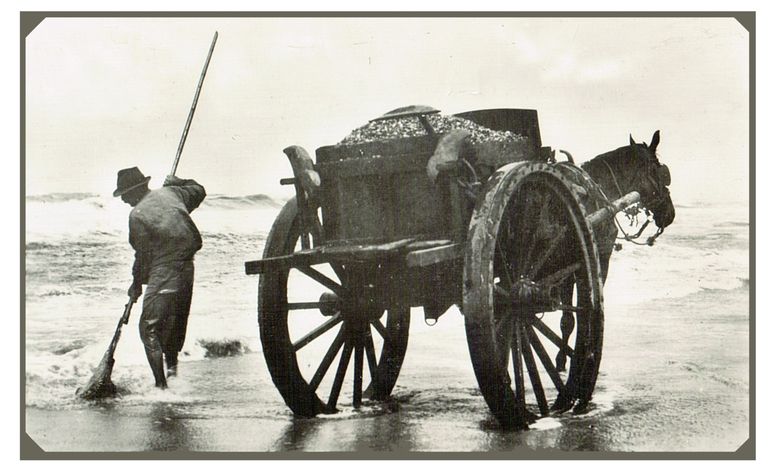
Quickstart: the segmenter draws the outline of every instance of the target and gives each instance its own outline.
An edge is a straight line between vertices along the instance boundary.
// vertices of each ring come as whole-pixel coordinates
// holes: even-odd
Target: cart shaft
[[[618,212],[631,205],[639,202],[641,198],[639,192],[633,191],[612,202],[610,206],[602,208],[588,215],[587,220],[592,227],[595,226],[605,220],[614,216]]]

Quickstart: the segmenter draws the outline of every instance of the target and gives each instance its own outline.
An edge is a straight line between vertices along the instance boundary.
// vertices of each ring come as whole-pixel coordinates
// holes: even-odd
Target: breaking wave
[[[64,211],[71,215],[85,213],[91,216],[95,216],[101,211],[112,211],[118,209],[120,214],[124,214],[128,211],[124,203],[110,195],[102,195],[90,193],[54,193],[41,195],[32,195],[25,198],[27,217],[35,219],[39,216],[49,216]],[[201,208],[231,209],[262,208],[281,209],[286,199],[276,198],[263,194],[256,194],[241,196],[233,196],[218,194],[208,195],[202,203]]]
[[[86,241],[94,243],[107,240],[126,239],[128,230],[128,216],[130,209],[118,199],[108,196],[86,193],[56,193],[52,194],[27,196],[25,204],[25,219],[26,247],[27,251],[44,249],[74,241]],[[270,224],[286,201],[261,194],[243,196],[209,195],[192,215],[201,232],[218,233],[234,233],[251,234],[265,227],[269,228]]]
[[[236,209],[256,207],[265,207],[278,209],[281,208],[284,202],[263,194],[252,194],[254,195],[240,196],[214,195],[208,197],[204,200],[203,205],[224,209]]]
[[[49,194],[35,195],[27,196],[25,201],[30,202],[55,203],[61,202],[90,200],[95,202],[97,201],[102,197],[100,195],[92,193],[51,193]]]

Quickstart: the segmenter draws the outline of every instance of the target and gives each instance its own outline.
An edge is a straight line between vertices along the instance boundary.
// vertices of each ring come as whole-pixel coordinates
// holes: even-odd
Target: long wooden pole
[[[114,355],[121,333],[122,325],[127,324],[130,314],[131,308],[136,301],[130,298],[124,309],[123,315],[118,322],[115,332],[108,348],[87,384],[83,387],[76,389],[76,395],[87,400],[106,397],[114,395],[116,391],[115,387],[111,380],[111,375],[114,364]]]
[[[218,36],[218,32],[215,32],[213,39],[211,43],[207,58],[198,83],[193,101],[185,126],[182,133],[175,159],[171,170],[170,175],[175,175],[180,159],[182,152],[189,130],[201,91],[203,83]]]

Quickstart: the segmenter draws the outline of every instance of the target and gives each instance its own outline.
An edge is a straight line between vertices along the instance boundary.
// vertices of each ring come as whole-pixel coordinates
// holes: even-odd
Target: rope
[[[611,176],[614,182],[619,193],[619,194],[618,198],[622,198],[625,194],[620,187],[613,170],[612,169],[607,162],[603,159],[599,159],[600,162],[603,163],[610,173]],[[602,190],[602,194],[606,200],[607,197]]]
[[[458,176],[455,180],[458,185],[463,191],[468,199],[475,202],[478,197],[478,191],[481,186],[477,173],[471,164],[466,159],[459,159],[458,162],[464,166],[466,170],[470,172],[472,179],[469,181],[464,180]]]

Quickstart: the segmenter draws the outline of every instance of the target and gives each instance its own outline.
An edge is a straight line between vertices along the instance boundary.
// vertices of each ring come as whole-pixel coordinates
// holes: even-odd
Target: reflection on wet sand
[[[415,450],[415,443],[410,430],[410,424],[401,417],[398,406],[395,400],[385,405],[365,403],[362,409],[356,412],[344,411],[335,415],[327,415],[315,418],[293,418],[283,430],[281,435],[275,442],[270,450],[283,451],[378,451],[392,452]]]
[[[523,447],[529,447],[525,438],[526,432],[516,432],[503,430],[496,423],[492,429],[491,427],[494,420],[491,416],[480,423],[479,429],[487,432],[483,441],[478,444],[477,450],[510,451],[519,449]]]
[[[543,420],[528,431],[513,431],[502,429],[488,411],[482,398],[468,389],[445,388],[402,392],[385,404],[369,403],[358,411],[345,410],[333,415],[324,415],[314,418],[293,418],[284,427],[279,438],[270,446],[270,450],[286,452],[297,451],[341,451],[397,453],[401,452],[484,451],[513,452],[526,455],[531,452],[556,449],[567,450],[590,450],[601,445],[591,426],[595,419],[568,416]],[[579,425],[574,433],[564,426],[569,423]]]
[[[146,450],[159,451],[187,451],[196,449],[196,444],[192,443],[193,436],[189,430],[185,418],[180,417],[178,406],[167,403],[157,403],[152,405],[148,419],[150,423],[147,433],[146,440]]]
[[[404,452],[414,450],[416,442],[412,435],[410,424],[404,421],[397,411],[369,419],[364,424],[364,430],[362,435],[356,438],[352,445],[355,450],[363,451],[370,450],[379,451]]]
[[[271,450],[280,451],[297,451],[306,449],[307,437],[313,435],[318,426],[318,419],[295,418],[295,416],[283,430],[279,437],[271,448]]]
[[[591,418],[580,422],[580,427],[560,428],[556,437],[556,441],[552,447],[567,451],[573,450],[576,451],[600,451],[607,450],[608,445],[605,442],[606,437],[600,433],[597,427],[597,423],[595,419]]]
[[[389,400],[382,402],[365,401],[360,409],[354,410],[349,402],[343,403],[338,413],[309,418],[294,417],[290,413],[283,415],[252,416],[247,410],[240,410],[241,417],[232,406],[224,412],[210,409],[201,403],[156,402],[142,407],[132,415],[138,421],[133,428],[121,430],[136,438],[142,450],[165,451],[227,450],[249,452],[344,452],[395,455],[417,452],[490,451],[523,458],[554,451],[592,451],[607,449],[613,441],[611,431],[602,425],[602,418],[607,414],[606,407],[596,406],[585,415],[576,416],[567,413],[540,420],[527,431],[512,431],[503,429],[490,413],[485,402],[476,388],[461,386],[422,386],[416,389],[400,388]],[[233,428],[218,427],[236,418],[240,418],[239,434],[233,436]],[[110,410],[118,406],[109,403],[103,409]],[[105,411],[109,417],[119,412]],[[279,405],[275,411],[285,412]]]

